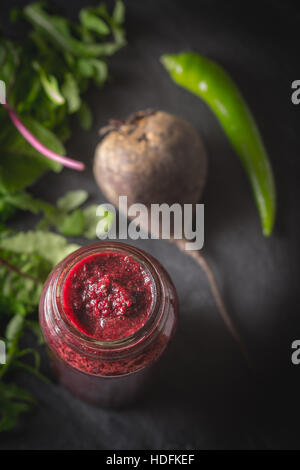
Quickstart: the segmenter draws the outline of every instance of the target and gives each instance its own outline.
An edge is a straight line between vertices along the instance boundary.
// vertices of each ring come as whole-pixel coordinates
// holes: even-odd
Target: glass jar
[[[100,241],[81,248],[68,256],[56,266],[45,283],[40,302],[40,323],[49,353],[51,365],[59,382],[75,395],[88,402],[102,406],[119,406],[131,403],[149,381],[154,364],[162,356],[172,337],[176,328],[178,311],[178,300],[174,286],[168,274],[156,259],[143,251],[132,246],[120,242]],[[151,311],[144,325],[130,336],[121,339],[110,341],[99,340],[89,336],[78,329],[69,319],[64,311],[62,296],[64,283],[71,269],[80,261],[94,254],[106,253],[120,254],[129,257],[140,264],[151,280],[153,299]]]

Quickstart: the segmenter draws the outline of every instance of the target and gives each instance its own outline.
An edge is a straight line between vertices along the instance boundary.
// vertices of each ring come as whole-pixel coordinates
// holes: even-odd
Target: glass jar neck
[[[103,354],[106,358],[119,359],[124,358],[141,351],[153,342],[164,326],[169,311],[168,298],[165,294],[166,286],[158,264],[151,256],[136,248],[119,242],[108,242],[100,241],[82,248],[71,254],[57,266],[50,281],[45,298],[45,315],[48,326],[57,335],[62,337],[64,342],[77,351],[94,357],[97,354]],[[81,260],[91,255],[105,252],[122,254],[130,257],[138,263],[145,271],[151,280],[153,296],[152,309],[144,325],[134,333],[121,339],[110,341],[104,341],[89,336],[81,332],[69,319],[65,313],[63,306],[62,295],[64,283],[71,269]]]

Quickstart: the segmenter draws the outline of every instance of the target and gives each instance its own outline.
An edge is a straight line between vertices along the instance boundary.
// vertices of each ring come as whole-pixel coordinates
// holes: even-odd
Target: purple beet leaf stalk
[[[24,138],[28,141],[30,145],[34,148],[40,153],[46,157],[63,165],[72,169],[82,171],[85,167],[83,163],[58,154],[52,151],[43,145],[24,125],[15,111],[7,103],[2,105],[7,111],[11,120],[15,126]]]

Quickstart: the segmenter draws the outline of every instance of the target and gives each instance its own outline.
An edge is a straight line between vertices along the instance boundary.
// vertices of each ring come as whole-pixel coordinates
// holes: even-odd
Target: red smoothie
[[[139,264],[131,258],[118,253],[99,253],[85,258],[73,267],[65,281],[63,292],[63,304],[65,312],[70,321],[82,332],[96,339],[112,341],[132,335],[144,325],[152,310],[153,298],[151,280],[149,276]]]

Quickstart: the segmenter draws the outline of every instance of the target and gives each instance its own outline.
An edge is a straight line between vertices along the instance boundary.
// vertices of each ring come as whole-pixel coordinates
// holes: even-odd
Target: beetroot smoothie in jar
[[[176,291],[170,277],[156,259],[141,250],[121,242],[96,242],[79,249],[67,257],[53,270],[45,284],[40,301],[40,323],[48,348],[52,367],[59,381],[75,395],[91,403],[104,406],[120,406],[132,402],[150,382],[154,364],[163,354],[171,339],[176,328],[178,311],[178,303]]]

